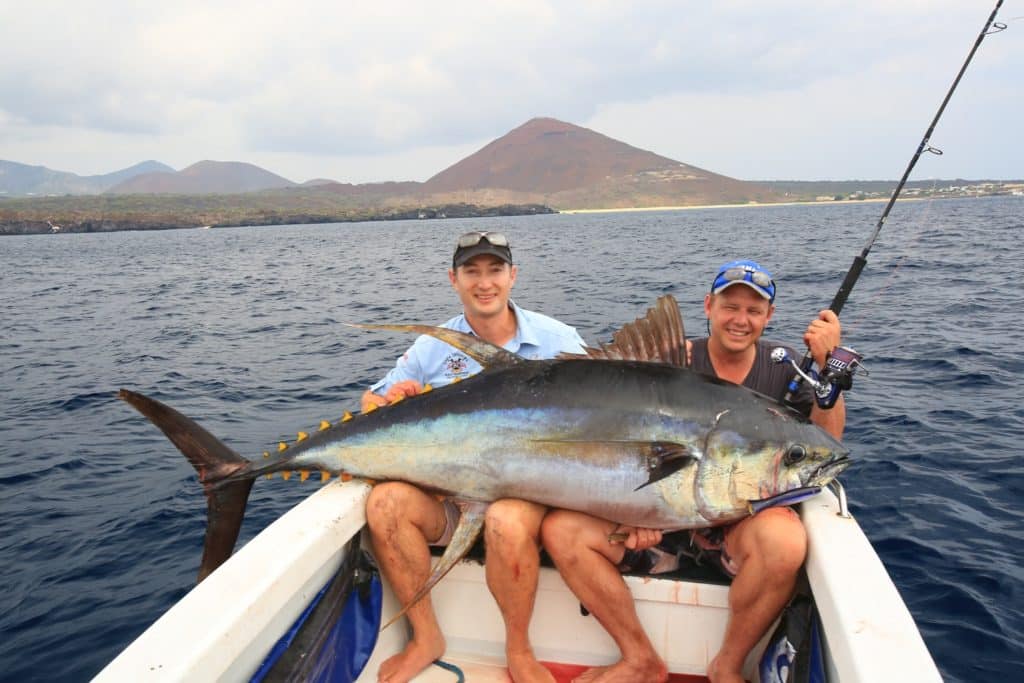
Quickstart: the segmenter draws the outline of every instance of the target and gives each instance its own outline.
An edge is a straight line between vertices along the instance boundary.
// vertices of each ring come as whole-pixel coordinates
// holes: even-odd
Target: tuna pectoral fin
[[[380,629],[385,629],[401,617],[422,598],[427,595],[434,585],[440,581],[471,548],[479,535],[484,523],[487,504],[475,502],[459,503],[461,510],[461,517],[450,542],[425,583],[405,606]]]
[[[634,490],[636,491],[667,477],[700,459],[700,454],[684,443],[664,441],[632,440],[538,439],[534,443],[555,445],[560,456],[584,460],[588,459],[598,452],[604,452],[617,461],[635,458],[638,465],[647,475],[648,479]]]
[[[649,477],[647,481],[636,489],[637,491],[669,476],[699,459],[689,447],[684,444],[669,442],[651,442],[648,447],[648,465]]]
[[[216,483],[246,466],[248,462],[192,420],[160,402],[138,393],[121,389],[118,395],[154,423],[186,457],[196,470],[206,491],[208,506],[208,520],[203,555],[197,581],[201,581],[230,556],[236,543],[253,480],[249,478],[223,483]]]

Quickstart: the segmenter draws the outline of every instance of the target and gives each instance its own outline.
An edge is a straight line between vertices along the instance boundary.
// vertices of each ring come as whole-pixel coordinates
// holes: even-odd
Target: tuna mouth
[[[844,454],[825,463],[818,468],[808,479],[809,484],[815,486],[825,486],[837,477],[853,463],[848,456]]]
[[[764,499],[748,501],[748,510],[750,514],[754,514],[768,508],[782,506],[790,506],[818,495],[821,491],[822,486],[808,486],[795,489]]]

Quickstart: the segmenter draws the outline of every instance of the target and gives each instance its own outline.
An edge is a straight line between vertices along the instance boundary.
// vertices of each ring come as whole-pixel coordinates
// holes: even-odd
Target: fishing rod
[[[994,20],[1004,0],[997,0],[996,4],[947,93],[883,211],[869,239],[860,254],[855,257],[852,264],[829,307],[838,317],[867,262],[867,257],[909,176],[922,154],[926,151],[941,156],[942,151],[928,145],[930,138],[947,105],[979,47],[986,36],[1006,29],[1007,25]],[[811,369],[813,359],[809,348],[799,365],[782,348],[773,350],[772,357],[776,363],[789,362],[797,373],[790,382],[784,401],[791,402],[802,382],[807,381],[814,389],[817,402],[820,407],[827,409],[834,405],[841,391],[851,387],[853,374],[860,365],[861,355],[846,347],[837,347],[829,355],[825,368],[821,368],[820,376]]]

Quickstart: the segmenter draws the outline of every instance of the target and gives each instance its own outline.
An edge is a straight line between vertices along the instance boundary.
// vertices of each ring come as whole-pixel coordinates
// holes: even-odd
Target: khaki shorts
[[[430,546],[441,547],[447,546],[450,542],[461,516],[461,511],[453,500],[446,498],[441,501],[443,507],[446,520],[444,529],[440,537],[436,540],[429,543]]]

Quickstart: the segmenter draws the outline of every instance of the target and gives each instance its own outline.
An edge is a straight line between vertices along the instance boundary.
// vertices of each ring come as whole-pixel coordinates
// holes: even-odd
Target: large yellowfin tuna
[[[477,338],[448,329],[409,325],[365,326],[430,334],[464,351],[486,368],[474,377],[334,424],[322,423],[320,430],[252,461],[241,457],[185,416],[146,396],[122,389],[119,395],[161,428],[196,468],[208,494],[209,520],[200,580],[231,555],[253,478],[277,472],[344,474],[376,481],[401,480],[456,499],[464,510],[454,537],[417,600],[465,554],[480,532],[487,503],[503,498],[515,498],[589,513],[618,523],[667,530],[713,526],[732,522],[768,505],[792,503],[818,491],[848,466],[847,452],[840,443],[798,413],[748,389],[684,369],[682,322],[672,297],[663,297],[647,316],[617,332],[613,344],[589,351],[590,355],[549,360],[525,360]]]

